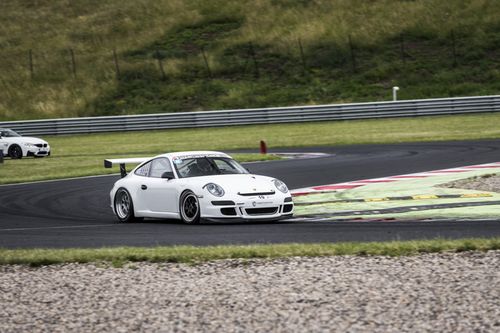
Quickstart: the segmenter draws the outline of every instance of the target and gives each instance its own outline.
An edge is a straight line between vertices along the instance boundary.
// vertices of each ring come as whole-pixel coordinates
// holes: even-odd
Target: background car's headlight
[[[219,197],[222,197],[224,194],[225,193],[221,186],[218,185],[214,183],[208,183],[202,188],[206,188],[212,195]]]
[[[284,193],[287,193],[288,191],[288,189],[286,185],[281,181],[277,179],[274,179],[273,182],[278,190]]]

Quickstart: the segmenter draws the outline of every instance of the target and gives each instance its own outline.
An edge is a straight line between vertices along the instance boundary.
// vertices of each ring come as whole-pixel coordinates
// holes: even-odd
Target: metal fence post
[[[399,87],[395,86],[392,89],[393,97],[393,101],[397,101],[397,92],[399,91]]]

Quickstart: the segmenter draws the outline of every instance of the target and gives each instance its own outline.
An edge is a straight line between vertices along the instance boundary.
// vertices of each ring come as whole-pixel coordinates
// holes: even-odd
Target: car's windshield
[[[249,172],[238,163],[230,158],[222,157],[210,157],[205,156],[201,157],[174,158],[173,161],[176,171],[180,178],[187,178],[192,177],[225,174],[245,174]]]
[[[21,135],[20,135],[14,131],[9,129],[0,129],[0,136],[3,137],[21,137]]]

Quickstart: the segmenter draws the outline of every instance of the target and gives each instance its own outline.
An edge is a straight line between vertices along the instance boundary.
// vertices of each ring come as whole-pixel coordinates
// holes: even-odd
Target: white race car
[[[2,151],[4,156],[8,156],[14,159],[19,159],[28,156],[41,157],[50,155],[50,145],[45,141],[41,139],[33,137],[24,137],[12,130],[3,128],[0,128],[0,148]]]
[[[250,174],[246,169],[228,155],[220,152],[204,151],[195,151],[164,154],[151,158],[110,159],[104,161],[105,167],[110,168],[118,163],[123,177],[115,183],[110,193],[111,206],[119,221],[128,222],[140,220],[146,217],[155,218],[179,219],[188,224],[196,224],[203,220],[216,221],[272,221],[292,216],[294,207],[291,195],[286,185],[280,180],[264,176]],[[127,163],[141,163],[127,175],[125,168]]]

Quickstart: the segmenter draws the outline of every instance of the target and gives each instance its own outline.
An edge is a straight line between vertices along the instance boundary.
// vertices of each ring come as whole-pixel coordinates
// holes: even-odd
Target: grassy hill
[[[500,94],[500,0],[399,0],[240,0],[106,0],[1,0],[0,5],[0,120],[148,113],[361,101],[388,100],[392,85],[401,86],[401,99],[492,94]]]

